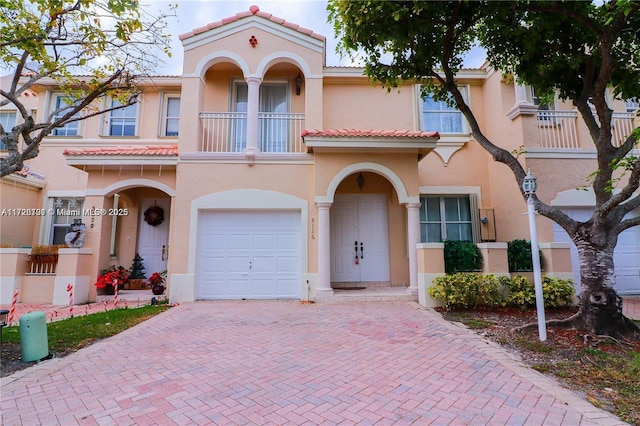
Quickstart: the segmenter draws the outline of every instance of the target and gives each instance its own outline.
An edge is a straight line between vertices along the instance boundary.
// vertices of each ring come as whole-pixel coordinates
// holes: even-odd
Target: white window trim
[[[110,256],[116,256],[116,243],[117,229],[118,215],[112,215],[112,227],[110,235],[110,248],[109,252]],[[113,197],[114,198],[113,203],[113,209],[117,211],[119,207],[119,203],[120,195],[116,193]]]
[[[56,91],[48,91],[46,97],[46,110],[45,117],[47,117],[56,109],[55,104],[58,98],[67,96],[64,92]],[[82,120],[75,122],[77,125],[77,130],[76,135],[57,135],[53,134],[54,130],[46,136],[49,138],[62,139],[67,139],[72,138],[74,139],[81,138],[83,133],[83,121]],[[66,127],[69,123],[68,123],[63,126],[59,127],[62,129]],[[77,113],[81,116],[82,112]],[[34,119],[36,118],[34,114]]]
[[[471,135],[471,131],[468,123],[463,114],[460,112],[462,119],[462,132],[458,133],[440,133],[441,137],[439,142],[469,142]],[[421,85],[414,85],[414,93],[415,99],[414,103],[415,113],[415,117],[417,125],[416,128],[422,131],[429,131],[434,129],[424,129],[423,126],[423,107],[422,109],[423,102],[421,94]],[[471,106],[471,94],[470,85],[459,85],[458,88],[460,90],[467,105]]]
[[[18,123],[18,112],[17,110],[7,109],[0,109],[0,114],[6,114],[11,115],[11,113],[14,117],[14,123],[12,128],[16,126]],[[11,129],[6,128],[4,129],[7,133],[11,131]],[[6,151],[6,149],[4,149],[0,148],[0,151]]]
[[[124,138],[126,139],[139,138],[140,126],[141,111],[143,102],[142,98],[142,94],[138,95],[138,100],[136,104],[136,109],[135,126],[134,135],[130,136],[112,135],[109,134],[111,115],[112,111],[102,114],[103,118],[102,123],[102,127],[100,133],[101,137],[106,138]],[[107,109],[111,107],[112,97],[106,97],[103,102],[103,108]]]
[[[158,134],[158,137],[163,138],[170,138],[174,139],[179,137],[179,133],[175,136],[170,136],[166,135],[167,118],[168,106],[169,99],[177,99],[181,100],[181,92],[161,92],[160,95],[161,102],[159,107],[161,112],[159,114],[160,118]],[[179,121],[181,119],[180,113],[177,117]]]
[[[47,210],[47,214],[42,216],[40,230],[38,239],[40,244],[50,244],[52,236],[53,214],[49,214],[55,207],[55,199],[60,198],[74,198],[83,200],[83,209],[86,198],[86,191],[70,190],[60,190],[58,191],[49,191],[45,196],[45,200],[43,204]]]
[[[470,196],[470,202],[472,230],[472,237],[474,242],[477,243],[481,242],[480,233],[480,226],[479,209],[483,207],[481,192],[481,187],[477,186],[420,186],[419,191],[421,196],[457,196],[466,195]]]
[[[287,105],[287,113],[290,113],[293,106],[293,93],[292,84],[290,80],[286,79],[266,79],[261,82],[259,91],[261,91],[262,86],[267,85],[272,85],[279,84],[286,85]],[[239,78],[231,78],[231,87],[229,92],[231,95],[229,99],[229,111],[235,112],[235,108],[237,103],[237,90],[238,84],[242,84],[246,85],[248,84],[245,79]],[[261,99],[261,92],[259,95],[259,103]]]

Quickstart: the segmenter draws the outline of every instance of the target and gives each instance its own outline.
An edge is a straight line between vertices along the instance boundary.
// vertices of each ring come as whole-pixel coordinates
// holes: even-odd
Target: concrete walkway
[[[437,313],[410,302],[351,303],[303,305],[298,302],[270,301],[194,302],[180,305],[135,327],[64,358],[51,360],[3,379],[1,404],[2,425],[95,425],[316,424],[366,424],[537,425],[623,424],[620,420],[586,402],[583,398],[511,358],[500,347],[482,339],[472,332],[443,320]]]

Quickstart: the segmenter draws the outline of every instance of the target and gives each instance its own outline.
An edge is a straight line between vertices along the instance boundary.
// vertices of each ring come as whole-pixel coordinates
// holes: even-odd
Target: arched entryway
[[[318,208],[318,279],[317,294],[330,294],[334,288],[364,287],[373,284],[391,286],[405,286],[410,294],[417,293],[417,259],[415,250],[411,249],[419,242],[419,198],[408,196],[406,187],[399,174],[387,166],[376,162],[355,162],[337,171],[331,180],[327,182],[326,196],[316,197],[316,204]]]

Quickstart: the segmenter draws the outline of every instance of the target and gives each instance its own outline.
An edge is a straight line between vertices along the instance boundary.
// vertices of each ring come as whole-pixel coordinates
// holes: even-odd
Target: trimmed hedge
[[[518,275],[512,278],[502,276],[497,278],[494,274],[482,275],[475,273],[456,273],[435,278],[433,286],[429,288],[428,292],[431,297],[441,303],[445,310],[469,308],[480,306],[511,306],[524,310],[534,306],[536,302],[534,285],[529,282],[525,277]],[[545,307],[552,308],[573,305],[574,291],[573,280],[544,277],[543,282],[543,294]]]
[[[444,251],[445,273],[452,274],[459,272],[470,272],[482,269],[482,255],[477,245],[470,241],[444,240]]]

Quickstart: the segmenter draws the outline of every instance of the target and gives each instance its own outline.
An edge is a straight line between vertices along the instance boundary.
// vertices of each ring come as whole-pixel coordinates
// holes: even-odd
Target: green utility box
[[[19,320],[21,348],[22,361],[25,362],[37,361],[41,360],[49,355],[47,330],[45,312],[31,312],[21,316]]]

